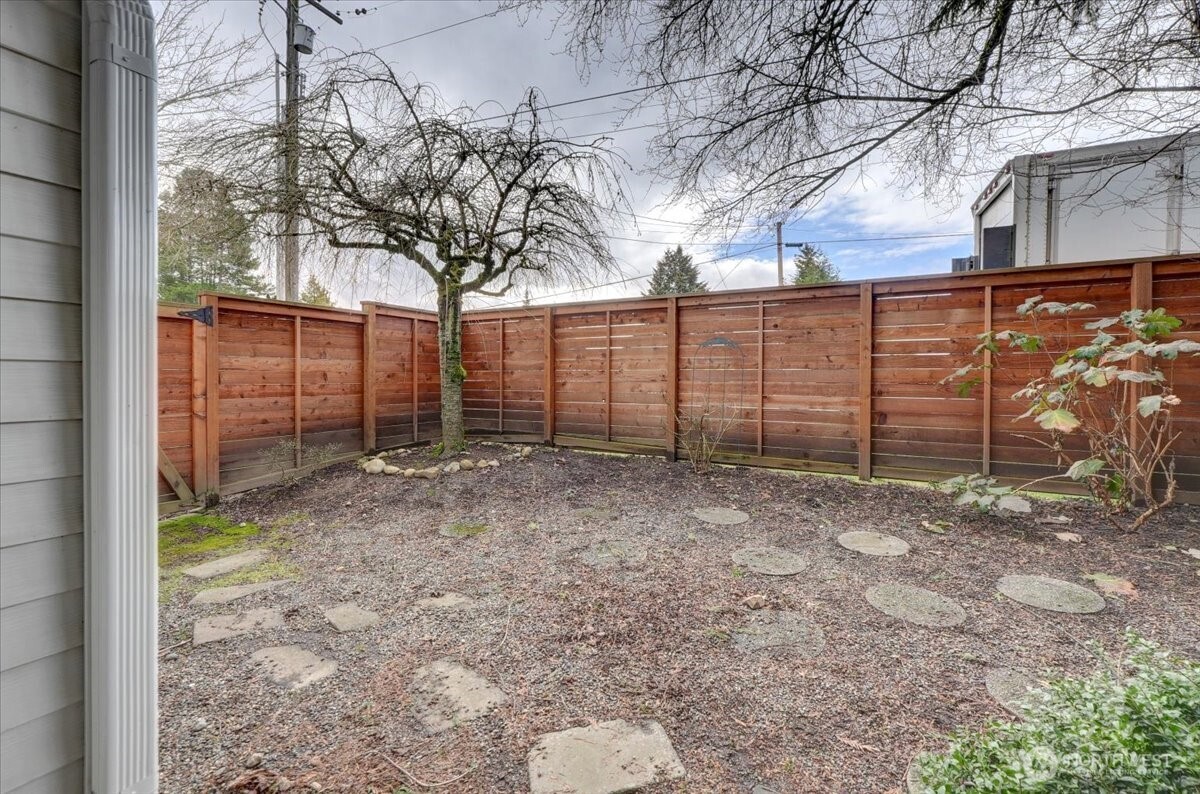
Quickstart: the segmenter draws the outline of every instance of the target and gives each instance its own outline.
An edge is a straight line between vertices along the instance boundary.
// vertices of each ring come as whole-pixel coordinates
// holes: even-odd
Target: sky
[[[495,0],[324,0],[325,7],[341,12],[341,26],[302,2],[301,19],[316,30],[317,52],[301,59],[301,68],[322,55],[322,48],[346,51],[377,49],[398,71],[435,85],[449,103],[495,104],[497,114],[516,106],[531,87],[538,89],[548,104],[637,87],[629,76],[603,64],[583,76],[553,25],[553,14],[527,16],[498,9]],[[688,225],[696,215],[686,206],[667,202],[670,185],[646,170],[646,146],[654,130],[635,128],[656,122],[653,109],[627,117],[628,99],[612,98],[576,104],[558,111],[560,124],[571,135],[610,133],[614,146],[633,166],[629,184],[632,210],[640,218],[609,230],[611,243],[622,274],[603,278],[603,286],[585,290],[544,289],[529,296],[534,303],[576,301],[642,294],[654,263],[668,248],[680,243],[693,257],[711,290],[769,286],[777,282],[774,228],[697,229]],[[969,255],[972,247],[970,203],[985,184],[963,184],[956,196],[929,197],[888,187],[888,173],[872,169],[784,228],[785,243],[818,243],[846,280],[948,272],[952,257]],[[314,274],[328,285],[338,305],[353,307],[366,300],[429,308],[434,300],[429,280],[409,264],[397,262],[355,267],[314,264]],[[203,18],[224,36],[258,35],[265,63],[272,61],[270,45],[283,51],[285,15],[278,0],[263,0],[254,0],[213,0],[202,10]],[[259,103],[273,99],[275,86],[270,78],[252,93]],[[866,238],[947,234],[924,239],[861,241]],[[499,301],[476,297],[467,306],[491,305]],[[790,269],[793,251],[785,251],[785,266]],[[525,297],[509,295],[506,303]]]

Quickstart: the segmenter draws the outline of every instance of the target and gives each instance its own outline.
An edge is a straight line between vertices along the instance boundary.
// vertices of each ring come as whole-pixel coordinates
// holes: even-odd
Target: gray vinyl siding
[[[5,0],[0,3],[0,757],[0,792],[81,792],[84,787],[84,695],[82,447],[81,170],[81,29],[79,0]]]

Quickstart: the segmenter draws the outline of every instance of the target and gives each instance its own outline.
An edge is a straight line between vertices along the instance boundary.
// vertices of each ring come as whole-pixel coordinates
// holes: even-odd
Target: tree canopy
[[[247,217],[238,210],[231,198],[228,181],[210,171],[196,168],[182,170],[173,187],[161,195],[158,213],[159,238],[158,242],[159,296],[164,301],[195,302],[200,291],[213,291],[269,298],[271,291],[258,274],[259,263],[253,252],[254,237]]]
[[[804,242],[793,259],[794,271],[791,282],[795,285],[816,284],[837,281],[841,279],[837,268],[821,248]]]
[[[695,293],[708,291],[707,284],[700,280],[699,268],[693,262],[691,255],[684,252],[681,246],[677,246],[674,250],[668,249],[656,263],[645,296]]]
[[[333,306],[333,301],[326,287],[319,282],[316,277],[310,274],[303,290],[300,296],[300,300],[304,303],[320,306]]]
[[[710,223],[785,216],[811,206],[832,188],[869,174],[935,197],[960,195],[965,174],[991,173],[1010,156],[1082,143],[1155,135],[1181,135],[1200,128],[1200,4],[1186,0],[937,0],[927,3],[868,0],[568,0],[510,0],[514,5],[556,6],[569,48],[587,65],[598,62],[611,48],[645,89],[639,96],[644,107],[663,107],[662,131],[652,143],[656,172],[674,181],[676,198],[697,201]]]
[[[463,447],[461,315],[465,295],[506,296],[514,287],[587,282],[592,275],[616,270],[604,232],[613,209],[625,205],[618,160],[599,144],[571,142],[545,123],[533,94],[510,114],[495,119],[465,107],[448,107],[432,87],[401,80],[382,59],[368,53],[349,56],[331,64],[328,73],[315,82],[304,102],[298,139],[300,168],[295,210],[307,232],[335,249],[378,252],[400,258],[428,276],[436,289],[439,323],[443,440],[447,452]],[[291,193],[281,190],[273,160],[278,140],[275,125],[235,126],[210,144],[215,156],[241,177],[238,194],[261,216],[278,213]]]

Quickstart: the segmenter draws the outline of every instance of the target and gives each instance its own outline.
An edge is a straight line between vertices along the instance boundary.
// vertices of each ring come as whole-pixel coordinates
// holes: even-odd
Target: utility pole
[[[281,220],[282,261],[277,264],[276,285],[277,297],[284,300],[299,301],[299,246],[297,212],[299,167],[298,137],[299,107],[299,52],[295,46],[296,29],[299,23],[299,0],[286,0],[286,37],[285,96],[282,137],[283,141],[283,216]]]
[[[776,229],[777,265],[778,286],[784,286],[784,255],[783,251],[784,247],[782,231],[782,222],[776,222]]]

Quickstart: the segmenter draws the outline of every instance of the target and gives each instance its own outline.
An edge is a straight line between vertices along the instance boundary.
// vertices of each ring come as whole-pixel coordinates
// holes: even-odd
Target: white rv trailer
[[[1018,267],[1200,252],[1200,134],[1190,133],[1021,156],[1009,161],[973,203],[974,227],[974,256],[954,261],[954,270]]]

